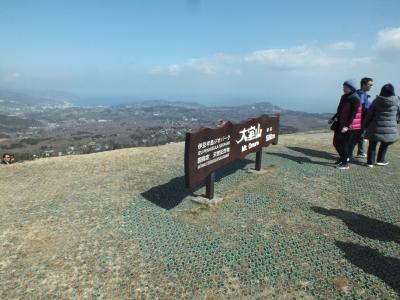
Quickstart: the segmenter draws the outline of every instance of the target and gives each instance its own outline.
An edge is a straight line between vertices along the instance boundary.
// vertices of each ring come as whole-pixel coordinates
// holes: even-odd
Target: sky
[[[0,88],[25,91],[64,91],[78,96],[83,104],[117,104],[121,102],[159,99],[195,102],[207,105],[232,105],[267,101],[284,108],[314,112],[330,112],[335,110],[342,91],[342,83],[349,78],[358,81],[365,76],[374,78],[373,98],[384,83],[391,82],[400,93],[400,0],[354,0],[350,1],[306,0],[259,1],[255,0],[163,0],[123,1],[25,0],[0,0]]]

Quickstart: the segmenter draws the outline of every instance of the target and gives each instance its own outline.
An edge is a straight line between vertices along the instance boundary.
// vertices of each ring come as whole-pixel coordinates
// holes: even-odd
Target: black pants
[[[378,142],[379,141],[371,141],[370,139],[369,143],[368,152],[367,157],[368,155],[367,162],[369,164],[374,164],[375,162],[376,153],[376,149]],[[392,142],[386,143],[387,142],[382,142],[381,141],[380,146],[378,151],[377,162],[381,162],[385,161],[385,156],[389,145],[393,144]]]
[[[349,131],[345,133],[342,133],[338,131],[335,131],[333,140],[333,144],[340,157],[340,162],[346,165],[347,161],[347,160],[350,156],[350,151],[351,151],[354,144],[355,139],[359,136],[360,132],[358,131]]]
[[[357,155],[364,154],[364,150],[363,146],[364,135],[362,131],[355,131],[355,135],[353,136],[352,141],[350,147],[351,147],[350,150],[349,156],[352,160],[354,156],[353,155],[355,147],[358,145],[358,148]]]
[[[360,155],[365,154],[364,143],[364,139],[365,131],[362,131],[360,134],[357,145],[358,145],[358,149],[357,154]]]

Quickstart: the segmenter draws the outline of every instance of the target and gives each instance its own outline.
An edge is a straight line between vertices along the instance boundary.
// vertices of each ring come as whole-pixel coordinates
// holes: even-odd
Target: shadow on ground
[[[400,244],[400,227],[389,223],[378,220],[359,214],[352,212],[346,211],[339,209],[327,209],[320,207],[311,207],[312,210],[320,214],[327,216],[332,216],[341,219],[347,226],[351,230],[355,233],[359,235],[364,237],[387,242],[393,241]]]
[[[356,266],[360,268],[365,272],[373,275],[378,277],[395,290],[399,295],[400,291],[400,260],[396,258],[392,257],[387,257],[382,255],[377,251],[368,247],[362,246],[356,244],[338,241],[335,242],[337,247],[341,249],[344,253],[347,260]]]
[[[183,176],[172,178],[168,183],[167,183],[153,187],[146,191],[141,194],[144,198],[162,208],[167,210],[171,210],[182,202],[184,198],[190,195],[193,195],[193,192],[189,189],[185,188],[185,177]],[[223,178],[231,174],[235,173],[238,169],[243,169],[249,164],[255,161],[244,159],[233,162],[230,164],[221,168],[216,171],[215,182],[219,182]],[[204,187],[204,184],[196,188],[198,189]]]
[[[391,287],[398,293],[400,293],[400,259],[393,257],[387,257],[381,254],[372,248],[342,241],[335,241],[336,246],[343,251],[347,260],[367,273],[371,274],[378,277]],[[356,213],[338,209],[329,209],[313,206],[312,210],[322,215],[335,217],[342,220],[350,230],[359,235],[368,238],[386,242],[393,242],[400,243],[400,227]]]
[[[268,155],[269,154],[291,160],[297,163],[302,164],[308,163],[309,164],[317,164],[326,166],[327,165],[331,165],[331,163],[318,161],[314,161],[308,157],[316,158],[332,160],[337,160],[337,155],[334,155],[328,152],[317,150],[299,147],[286,147],[287,149],[304,154],[307,157],[303,156],[298,156],[292,155],[285,153],[268,152]]]
[[[316,161],[314,161],[307,157],[301,156],[296,156],[284,153],[276,152],[269,152],[266,154],[276,156],[286,159],[291,160],[299,164],[315,164],[327,166],[329,165],[333,166],[332,165],[331,163]]]
[[[310,157],[326,159],[331,160],[336,160],[338,159],[338,155],[335,155],[331,153],[323,151],[313,149],[298,147],[285,147],[293,151],[295,151],[306,155]]]
[[[303,160],[302,162],[300,157],[292,156],[287,158],[297,162],[300,163],[311,163],[325,165],[330,165],[339,159],[339,158],[338,154],[334,154],[324,151],[317,150],[313,149],[298,147],[286,147],[287,149],[298,152],[310,157],[325,159],[332,161],[332,163],[318,162],[313,161],[307,158],[303,157],[304,161]],[[353,158],[352,160],[351,158],[350,164],[360,165],[364,165],[364,162]]]

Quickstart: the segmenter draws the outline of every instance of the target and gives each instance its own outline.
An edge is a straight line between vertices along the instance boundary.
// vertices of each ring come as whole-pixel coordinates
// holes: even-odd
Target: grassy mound
[[[254,154],[218,171],[215,193],[225,199],[216,206],[202,206],[191,201],[193,195],[184,188],[183,159],[184,143],[148,148],[135,148],[78,156],[67,156],[21,163],[0,167],[0,299],[60,298],[95,299],[174,299],[179,298],[202,299],[248,298],[305,299],[368,299],[396,298],[400,292],[400,210],[399,205],[400,143],[388,149],[389,166],[369,169],[361,163],[352,164],[348,171],[336,170],[332,164],[336,158],[331,141],[331,133],[310,133],[281,136],[279,145],[266,148],[263,155],[263,172],[259,174],[249,173],[248,169],[254,168]],[[205,189],[201,188],[194,195],[203,193]]]

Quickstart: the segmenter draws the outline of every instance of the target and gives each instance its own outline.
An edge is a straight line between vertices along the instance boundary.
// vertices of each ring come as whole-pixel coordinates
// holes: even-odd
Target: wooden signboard
[[[260,117],[247,120],[238,124],[234,124],[228,121],[219,127],[213,129],[209,128],[200,128],[191,133],[186,133],[185,154],[185,180],[187,188],[194,188],[202,183],[211,176],[213,177],[215,170],[235,160],[243,158],[250,153],[257,152],[257,158],[256,169],[260,170],[261,164],[261,151],[263,147],[278,143],[279,123],[279,115],[271,117],[267,115],[261,115]]]

